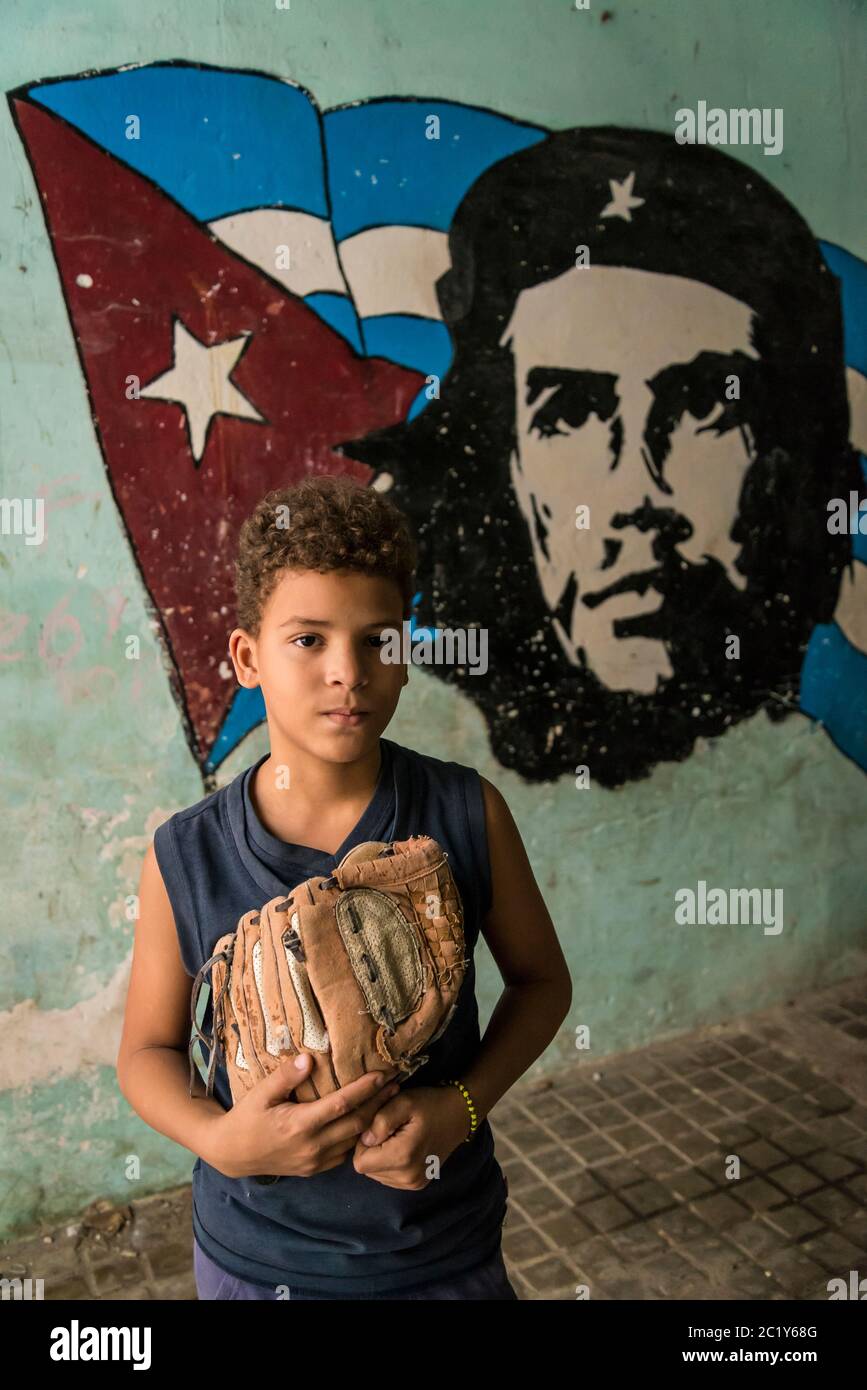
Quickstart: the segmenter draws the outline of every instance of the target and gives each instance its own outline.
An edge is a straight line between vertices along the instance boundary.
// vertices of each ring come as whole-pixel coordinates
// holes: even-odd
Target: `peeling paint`
[[[114,1066],[122,1030],[123,1014],[132,956],[131,950],[104,985],[93,979],[94,992],[66,1010],[41,1010],[32,999],[23,1001],[9,1011],[0,1014],[0,1091],[25,1088],[73,1075],[87,1067],[105,1065]]]

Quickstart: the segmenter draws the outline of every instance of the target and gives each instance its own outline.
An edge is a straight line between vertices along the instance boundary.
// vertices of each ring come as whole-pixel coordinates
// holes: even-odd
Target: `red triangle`
[[[362,358],[306,305],[232,253],[153,184],[92,143],[62,119],[27,101],[15,100],[16,116],[35,174],[90,395],[93,414],[111,485],[146,586],[160,614],[176,670],[193,753],[203,765],[237,688],[233,674],[227,679],[227,637],[234,623],[233,568],[239,526],[265,492],[313,473],[349,473],[367,483],[371,469],[332,453],[333,446],[403,419],[424,377],[383,360]],[[247,345],[230,378],[266,420],[264,424],[222,415],[213,416],[199,467],[192,456],[185,410],[175,403],[126,397],[130,376],[144,386],[173,366],[173,318],[207,346],[250,334]]]

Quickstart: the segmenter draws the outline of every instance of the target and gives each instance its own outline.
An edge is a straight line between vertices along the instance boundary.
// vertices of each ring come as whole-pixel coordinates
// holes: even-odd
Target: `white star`
[[[170,401],[181,406],[187,416],[192,454],[197,464],[203,456],[210,422],[216,414],[222,414],[263,422],[264,418],[230,380],[230,374],[242,353],[249,333],[210,347],[202,343],[189,332],[178,318],[174,322],[174,365],[140,390],[140,397]]]
[[[633,197],[632,192],[635,176],[634,170],[623,181],[609,180],[609,184],[612,199],[601,212],[600,217],[618,216],[627,221],[632,222],[630,209],[644,204],[644,199]]]

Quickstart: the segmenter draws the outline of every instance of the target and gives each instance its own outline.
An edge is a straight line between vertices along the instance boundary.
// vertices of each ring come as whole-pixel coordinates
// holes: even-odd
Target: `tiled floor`
[[[867,979],[858,979],[736,1023],[595,1063],[582,1060],[552,1076],[516,1087],[491,1114],[499,1158],[509,1181],[509,1213],[504,1230],[504,1254],[512,1281],[521,1299],[769,1299],[828,1300],[828,1279],[867,1269]],[[94,1210],[64,1228],[0,1246],[0,1276],[43,1277],[46,1299],[195,1299],[191,1262],[190,1188],[186,1187],[118,1209]]]
[[[504,1231],[504,1248],[512,1282],[523,1299],[827,1299],[829,1278],[867,1269],[867,982],[860,979],[718,1030],[569,1071],[511,1094],[491,1116],[510,1191],[510,1212]]]

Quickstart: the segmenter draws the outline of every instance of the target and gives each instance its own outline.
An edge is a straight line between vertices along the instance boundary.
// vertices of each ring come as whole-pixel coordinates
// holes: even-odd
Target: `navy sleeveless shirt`
[[[354,1170],[351,1152],[340,1166],[309,1176],[285,1176],[266,1186],[249,1177],[229,1178],[198,1158],[193,1169],[193,1231],[204,1252],[229,1274],[257,1284],[350,1298],[366,1293],[386,1294],[445,1279],[488,1259],[499,1247],[506,1210],[507,1183],[495,1156],[491,1125],[484,1119],[469,1144],[462,1141],[423,1190],[392,1189]],[[480,1041],[473,957],[480,926],[491,905],[492,891],[481,780],[475,769],[416,752],[380,737],[381,769],[375,792],[363,815],[334,856],[279,840],[260,823],[249,794],[250,781],[265,756],[224,787],[161,824],[154,836],[155,853],[173,910],[184,968],[192,978],[225,932],[233,929],[241,915],[313,876],[328,876],[353,845],[369,840],[393,841],[424,833],[444,846],[462,899],[468,965],[453,1018],[443,1037],[426,1049],[430,1060],[402,1083],[402,1091],[462,1076],[474,1060]],[[214,1095],[226,1110],[233,1104],[224,1064],[215,1067]],[[202,1027],[211,1032],[210,1003]]]

